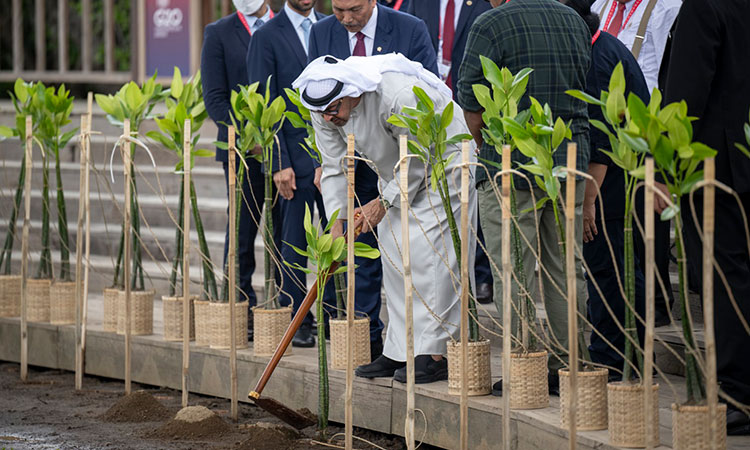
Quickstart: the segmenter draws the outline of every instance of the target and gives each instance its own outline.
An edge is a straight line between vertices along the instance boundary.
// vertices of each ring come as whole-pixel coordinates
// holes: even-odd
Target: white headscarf
[[[305,107],[314,111],[324,111],[332,102],[344,97],[359,97],[362,93],[375,91],[382,80],[382,74],[389,72],[396,72],[416,77],[449,98],[453,96],[447,85],[431,72],[427,70],[419,63],[410,60],[400,53],[391,53],[367,57],[351,56],[344,60],[337,59],[330,56],[322,56],[312,61],[292,84],[293,88],[299,88],[301,93],[305,93],[312,98],[323,98],[335,88],[339,82],[343,83],[341,91],[330,99],[325,105],[315,106],[309,104],[302,95],[301,100]],[[327,58],[337,60],[335,64],[326,61]]]

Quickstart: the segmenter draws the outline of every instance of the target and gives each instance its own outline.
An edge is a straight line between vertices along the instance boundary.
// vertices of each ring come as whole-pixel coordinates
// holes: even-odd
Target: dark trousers
[[[306,205],[312,214],[316,206],[325,226],[325,214],[322,197],[318,189],[313,182],[314,176],[313,172],[308,176],[296,179],[297,188],[292,199],[288,200],[280,198],[281,213],[282,219],[281,225],[282,241],[281,253],[283,261],[292,264],[296,263],[303,267],[307,266],[307,258],[296,253],[289,244],[305,250],[307,244],[303,225]],[[281,304],[286,306],[292,304],[295,316],[307,292],[307,278],[305,273],[283,264],[281,268],[281,278],[282,282],[280,297]],[[305,317],[303,323],[312,327],[314,321],[312,313],[308,312]]]
[[[671,252],[670,233],[671,222],[667,221],[661,221],[659,213],[655,213],[654,261],[659,277],[663,281],[666,292],[666,297],[660,286],[658,279],[655,280],[656,285],[655,292],[655,313],[657,321],[663,317],[668,317],[668,312],[667,305],[673,305],[674,301],[674,297],[669,275],[669,269]],[[645,248],[644,239],[634,221],[633,225],[634,233],[634,245],[636,255],[639,261],[645,261]],[[636,210],[641,226],[645,228],[645,221],[643,199],[643,189],[639,189],[636,198]]]
[[[369,259],[355,257],[355,263],[357,267],[355,273],[355,310],[357,314],[367,315],[370,320],[370,333],[371,341],[382,341],[382,333],[384,326],[380,319],[382,278],[383,278],[381,258]],[[379,197],[378,184],[378,176],[371,168],[361,161],[357,161],[355,172],[355,208],[366,204],[370,201]],[[331,279],[326,289],[325,302],[327,306],[328,316],[336,317],[335,307],[336,303],[334,287],[334,283]],[[377,249],[378,247],[375,233],[371,232],[359,236],[356,242],[363,242]]]
[[[246,175],[242,185],[243,197],[238,206],[240,210],[238,248],[239,268],[238,266],[239,285],[241,292],[240,301],[247,299],[250,308],[257,304],[256,294],[252,286],[252,276],[256,267],[254,243],[259,229],[261,212],[263,208],[264,192],[263,174],[260,173],[259,164],[253,160],[248,160],[247,163],[250,168],[250,173]],[[273,208],[274,222],[274,240],[278,249],[281,237],[281,227],[279,202],[277,201]],[[228,250],[229,231],[227,224],[223,259],[225,267]],[[222,162],[226,185],[228,191],[228,162]],[[239,161],[235,167],[239,169]],[[248,325],[252,327],[252,319]],[[276,270],[278,283],[278,270]]]
[[[750,345],[750,336],[739,319],[739,313],[750,323],[750,257],[748,250],[741,211],[734,197],[716,191],[715,220],[716,229],[714,243],[715,259],[725,276],[739,308],[739,312],[735,310],[725,287],[718,273],[714,271],[714,317],[717,359],[718,380],[721,388],[725,393],[741,403],[750,404],[750,360],[747,356]],[[682,210],[687,261],[692,273],[702,275],[702,242],[693,223],[688,202],[684,200]],[[702,195],[695,194],[695,210],[702,223],[703,199]],[[740,194],[743,206],[746,212],[750,211],[750,193]],[[696,284],[702,293],[702,279],[699,275],[691,284]]]
[[[621,218],[606,221],[607,230],[615,255],[618,271],[614,268],[610,251],[600,223],[598,223],[599,233],[594,236],[594,240],[584,244],[583,253],[588,269],[586,274],[588,294],[588,311],[589,319],[595,329],[591,335],[589,350],[593,362],[623,370],[625,338],[619,327],[624,327],[625,304],[617,280],[617,271],[624,286],[624,222]],[[636,310],[643,318],[645,310],[644,306],[645,280],[636,255],[635,257],[635,274]],[[639,339],[642,347],[644,328],[637,318]],[[602,298],[594,285],[594,280],[605,298]],[[614,316],[606,306],[610,307]]]
[[[493,281],[489,259],[482,246],[485,242],[479,219],[477,221],[477,241],[475,261],[475,281],[477,285],[485,283],[492,285]],[[482,245],[479,245],[481,241]]]

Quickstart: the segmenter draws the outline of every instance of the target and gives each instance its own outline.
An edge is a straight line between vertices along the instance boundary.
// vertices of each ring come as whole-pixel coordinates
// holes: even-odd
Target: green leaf
[[[196,157],[211,157],[215,156],[215,152],[207,149],[196,149],[198,150],[194,150],[191,154]]]
[[[0,126],[0,136],[4,138],[9,138],[14,136],[14,134],[13,129],[10,128],[6,126]]]
[[[446,130],[451,123],[453,119],[454,111],[453,103],[451,100],[447,105],[443,111],[441,117],[441,128]]]
[[[434,110],[434,103],[431,98],[427,95],[425,91],[418,86],[414,86],[413,91],[417,98],[426,106],[428,111],[430,110]]]
[[[566,90],[566,94],[590,104],[598,105],[599,106],[604,107],[605,103],[598,99],[585,92],[578,90]]]
[[[354,250],[355,256],[370,259],[375,259],[381,256],[378,250],[371,247],[367,244],[362,242],[356,242],[355,240],[354,246]]]
[[[669,221],[673,218],[679,213],[679,209],[677,205],[670,205],[662,211],[661,216],[661,220],[664,221]]]
[[[174,66],[174,73],[170,89],[172,98],[179,99],[182,94],[183,90],[183,83],[181,73],[179,67]]]
[[[346,242],[343,236],[341,236],[336,239],[333,242],[331,250],[331,254],[335,262],[341,261],[345,258]]]
[[[499,69],[497,65],[490,59],[480,54],[480,61],[482,66],[484,77],[494,86],[503,87],[503,82],[502,77]]]
[[[14,85],[14,92],[16,97],[20,103],[24,104],[28,101],[29,93],[26,84],[22,78],[17,78]]]

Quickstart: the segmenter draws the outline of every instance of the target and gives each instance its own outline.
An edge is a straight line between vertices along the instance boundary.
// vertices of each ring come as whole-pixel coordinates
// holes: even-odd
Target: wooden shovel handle
[[[265,368],[255,388],[247,395],[252,399],[257,399],[267,383],[293,338],[316,299],[318,291],[318,283],[316,282],[310,289],[288,327],[279,344]],[[339,266],[341,262],[334,262],[331,266],[328,274],[325,279],[323,286],[325,286],[332,275]],[[359,233],[359,228],[355,232],[355,240]]]

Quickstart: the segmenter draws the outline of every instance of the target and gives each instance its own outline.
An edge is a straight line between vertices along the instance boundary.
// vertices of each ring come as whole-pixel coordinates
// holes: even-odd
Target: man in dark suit
[[[260,89],[265,89],[266,81],[270,75],[269,91],[271,100],[281,95],[286,102],[287,110],[297,112],[296,108],[284,93],[284,88],[289,88],[307,64],[307,51],[310,29],[323,15],[313,11],[315,0],[287,0],[286,4],[275,18],[257,32],[253,37],[247,53],[247,68],[250,83],[260,82]],[[317,203],[319,215],[324,217],[323,202],[319,188],[321,171],[320,166],[301,146],[306,136],[306,131],[295,127],[287,120],[278,134],[280,147],[275,148],[274,167],[274,181],[279,191],[282,221],[280,225],[282,236],[281,254],[284,261],[306,267],[307,259],[297,254],[289,244],[303,249],[307,245],[303,223],[306,205],[312,211]],[[303,272],[283,265],[281,269],[282,279],[281,300],[282,304],[292,303],[295,315],[306,294],[306,276]],[[291,343],[296,347],[311,347],[316,343],[312,333],[313,319],[312,314],[308,313]]]
[[[671,102],[686,99],[689,115],[699,118],[694,124],[694,139],[717,150],[715,161],[717,179],[738,192],[746,213],[750,210],[750,160],[735,147],[735,143],[744,143],[743,124],[747,119],[750,106],[750,83],[746,80],[750,67],[750,29],[746,22],[750,15],[750,0],[724,0],[720,2],[685,0],[682,6],[673,42],[664,100]],[[745,405],[743,412],[730,402],[727,406],[727,434],[750,434],[750,420],[747,409],[750,404],[750,361],[747,357],[747,350],[750,346],[750,335],[742,323],[738,314],[750,322],[750,255],[747,249],[742,212],[733,197],[717,189],[715,201],[715,259],[725,274],[740,311],[734,308],[724,284],[715,272],[714,290],[715,328],[718,378],[721,390],[725,395]],[[700,274],[702,265],[702,243],[691,217],[690,209],[686,205],[682,211],[688,263],[694,267],[693,273]],[[702,196],[696,195],[696,210],[701,212]]]
[[[272,10],[262,1],[236,2],[238,11],[208,25],[205,29],[201,60],[202,85],[205,105],[207,112],[218,128],[217,141],[227,142],[227,128],[225,124],[231,123],[230,117],[231,109],[230,100],[232,90],[239,90],[237,86],[247,84],[247,71],[244,61],[251,35],[273,16]],[[260,163],[249,156],[246,160],[249,168],[243,184],[243,199],[240,214],[240,230],[238,243],[239,269],[239,287],[252,308],[256,303],[256,295],[252,286],[252,275],[255,269],[254,241],[257,234],[264,195],[263,176]],[[217,149],[216,160],[222,162],[226,181],[228,172],[227,150]],[[248,323],[248,338],[252,341],[252,315]],[[225,262],[228,248],[228,229],[225,243],[224,256]],[[278,217],[278,208],[274,208],[274,217]],[[277,233],[275,237],[277,241],[281,233]]]
[[[469,0],[420,0],[409,4],[408,13],[423,20],[426,25],[438,58],[438,65],[441,77],[446,81],[453,92],[456,100],[456,85],[458,77],[458,70],[463,57],[469,30],[475,19],[484,12],[491,9],[490,3],[485,1]],[[488,258],[483,249],[484,239],[479,225],[475,265],[476,296],[479,303],[491,303],[493,295],[493,280]]]
[[[426,68],[437,75],[436,55],[424,22],[412,16],[377,4],[376,0],[332,0],[333,15],[321,20],[312,27],[308,57],[308,62],[326,54],[344,59],[350,56],[369,56],[397,52],[413,61],[419,62]],[[382,268],[380,259],[373,260],[358,258],[354,261],[358,266],[355,283],[357,292],[355,298],[356,310],[370,317],[371,353],[373,360],[382,353],[382,335],[383,325],[379,318],[381,302]],[[376,173],[365,164],[357,164],[355,172],[355,191],[357,205],[364,205],[379,196]],[[371,232],[360,236],[359,240],[377,248],[376,236]]]

